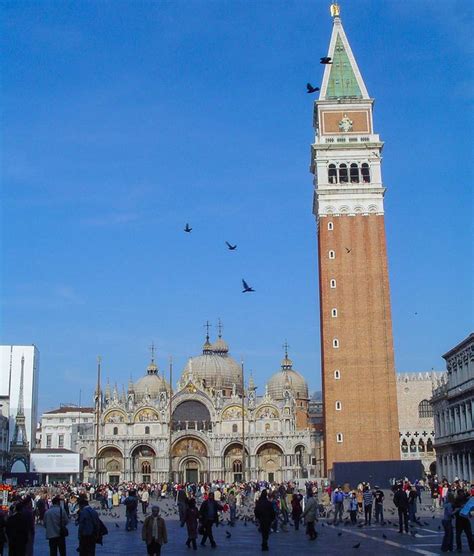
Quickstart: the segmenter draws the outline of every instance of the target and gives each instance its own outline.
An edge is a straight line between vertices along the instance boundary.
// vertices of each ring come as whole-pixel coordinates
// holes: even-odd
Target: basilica
[[[188,360],[181,375],[175,392],[160,373],[153,356],[144,376],[134,383],[130,381],[127,391],[107,386],[96,398],[96,405],[99,409],[99,432],[91,427],[87,433],[78,436],[76,450],[82,454],[84,465],[84,477],[97,478],[100,483],[129,481],[142,482],[183,481],[194,482],[219,479],[231,482],[244,479],[278,481],[315,476],[314,439],[308,416],[309,397],[307,382],[293,367],[286,348],[280,369],[268,381],[263,395],[258,395],[252,376],[244,385],[242,366],[230,356],[228,346],[220,334],[212,345],[207,335],[201,354]],[[98,462],[98,477],[96,477],[96,458]]]

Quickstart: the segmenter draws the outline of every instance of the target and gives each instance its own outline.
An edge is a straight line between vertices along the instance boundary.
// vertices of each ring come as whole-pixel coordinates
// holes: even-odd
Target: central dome
[[[149,395],[151,400],[155,400],[159,398],[161,392],[170,390],[169,389],[168,385],[164,378],[159,375],[158,368],[152,359],[147,368],[147,374],[141,378],[135,383],[133,388],[136,400],[141,400],[147,394]]]
[[[283,400],[285,390],[287,389],[291,390],[295,398],[303,400],[308,399],[308,386],[303,376],[292,368],[292,361],[289,359],[286,353],[281,365],[281,370],[274,374],[270,379],[268,383],[268,394],[275,400]]]
[[[205,387],[217,389],[232,390],[235,384],[236,391],[241,393],[242,371],[241,366],[231,357],[228,354],[229,349],[225,341],[220,337],[212,346],[207,338],[203,347],[203,351],[202,355],[196,357],[190,358],[186,364],[181,377],[182,382],[187,382],[191,380],[198,385],[202,380]]]

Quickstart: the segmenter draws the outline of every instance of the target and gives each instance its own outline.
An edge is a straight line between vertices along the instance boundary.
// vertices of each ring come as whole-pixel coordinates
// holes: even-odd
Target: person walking
[[[417,506],[417,501],[418,497],[415,486],[412,486],[410,491],[408,493],[408,506],[409,518],[410,522],[414,523],[418,523],[418,520],[416,516]]]
[[[272,503],[268,500],[266,488],[261,493],[255,505],[254,514],[259,523],[259,526],[262,538],[261,551],[269,551],[268,542],[271,526],[276,516]]]
[[[458,552],[462,552],[462,533],[465,533],[470,551],[474,553],[474,543],[471,525],[469,517],[472,509],[472,501],[470,496],[462,489],[458,489],[454,502],[455,514],[456,544],[456,548]]]
[[[193,549],[197,551],[198,524],[199,516],[199,512],[196,506],[196,500],[193,498],[189,499],[185,513],[185,521],[187,530],[188,537],[186,543],[189,549],[192,544]]]
[[[3,556],[4,546],[7,541],[6,532],[6,515],[4,511],[0,509],[0,556]]]
[[[229,507],[229,523],[232,528],[235,524],[236,514],[237,504],[236,497],[234,493],[234,490],[230,490],[229,494],[227,498],[227,503]]]
[[[358,504],[357,500],[357,496],[355,491],[352,491],[349,496],[349,508],[348,508],[350,516],[351,524],[356,526],[357,520]]]
[[[161,552],[161,547],[168,542],[166,524],[163,518],[159,514],[160,510],[157,505],[153,505],[151,515],[147,516],[144,521],[142,531],[142,540],[146,543],[147,549],[147,554],[150,556],[160,556]]]
[[[399,519],[399,533],[403,533],[404,527],[407,534],[409,532],[408,525],[408,498],[406,493],[403,489],[403,484],[399,483],[393,499],[394,505],[397,507]]]
[[[444,531],[444,536],[442,541],[441,550],[443,552],[453,551],[453,528],[452,519],[454,515],[454,494],[449,491],[445,497],[444,509],[444,513],[443,517],[442,524]]]
[[[6,534],[8,541],[9,556],[25,556],[27,543],[27,537],[26,533],[28,526],[27,520],[26,519],[22,512],[22,502],[17,502],[10,507],[10,515],[7,520],[6,525]]]
[[[129,531],[136,530],[138,523],[137,513],[138,505],[138,498],[134,489],[130,489],[128,496],[124,499],[124,504],[126,508],[126,530]]]
[[[375,521],[377,524],[380,523],[383,525],[385,525],[384,515],[383,510],[384,494],[382,490],[381,490],[379,486],[375,486],[375,490],[373,494],[374,500],[375,517]]]
[[[315,530],[315,524],[317,517],[317,506],[318,506],[316,498],[313,495],[312,491],[307,491],[307,498],[303,514],[304,521],[306,525],[306,534],[309,536],[310,540],[314,540],[317,538],[317,534]]]
[[[373,495],[368,485],[365,485],[363,491],[364,512],[365,520],[365,525],[371,525],[372,509],[373,499]]]
[[[58,552],[60,556],[66,556],[65,529],[64,529],[69,521],[66,513],[61,506],[61,500],[59,496],[55,496],[52,500],[52,504],[51,508],[47,510],[44,516],[44,524],[47,541],[48,539],[50,556],[57,556]]]
[[[185,522],[185,513],[188,499],[186,493],[185,489],[179,484],[176,499],[178,508],[180,525],[183,527]]]
[[[78,518],[78,524],[79,556],[95,556],[96,545],[99,529],[99,518],[96,510],[90,507],[87,497],[83,496],[80,496],[78,502],[79,509]]]
[[[146,486],[145,485],[140,495],[140,499],[142,507],[142,511],[143,515],[146,515],[148,506],[149,504],[149,492]]]
[[[202,504],[200,508],[200,517],[203,529],[203,534],[201,542],[201,546],[205,546],[206,541],[209,538],[212,548],[216,548],[216,543],[214,539],[212,529],[213,525],[218,523],[218,512],[223,510],[223,506],[214,499],[214,493],[210,492],[207,499]]]
[[[291,505],[292,510],[291,512],[294,524],[295,531],[298,531],[300,523],[302,512],[303,512],[301,504],[301,496],[295,492],[292,496]]]

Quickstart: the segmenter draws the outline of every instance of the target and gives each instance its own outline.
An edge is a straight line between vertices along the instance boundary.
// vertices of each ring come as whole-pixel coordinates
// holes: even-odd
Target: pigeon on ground
[[[118,523],[115,523],[116,528],[119,528],[120,527]]]
[[[314,87],[309,83],[308,82],[306,86],[307,90],[307,93],[310,94],[314,93],[320,90],[318,87]]]
[[[244,290],[243,288],[242,293],[256,292],[255,291],[255,290],[247,284],[247,282],[243,279],[242,278],[242,283]]]
[[[354,545],[353,544],[353,548],[358,549],[360,547],[361,543],[360,542]]]
[[[226,531],[226,538],[229,539],[230,539],[232,535],[231,534],[229,531]]]
[[[339,532],[338,535],[338,537],[342,536],[342,532]]]
[[[185,232],[189,233],[193,230],[192,229],[187,222],[186,225],[184,229]]]
[[[382,538],[387,539],[387,536],[384,534],[382,534]]]

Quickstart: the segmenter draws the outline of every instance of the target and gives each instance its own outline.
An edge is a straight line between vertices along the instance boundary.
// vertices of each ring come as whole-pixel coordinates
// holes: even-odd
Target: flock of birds
[[[242,284],[243,288],[242,293],[248,293],[255,292],[255,289],[250,286],[249,285],[243,278],[242,280]],[[237,250],[237,244],[232,244],[227,241],[224,242],[227,246],[228,250],[233,251]],[[193,229],[187,222],[184,228],[184,232],[189,233],[191,233]]]
[[[250,293],[255,292],[255,289],[248,284],[245,279],[242,279],[242,293]],[[320,63],[324,65],[328,65],[333,63],[331,57],[320,57]],[[319,91],[320,89],[318,87],[314,87],[309,83],[307,83],[307,93],[311,94]],[[230,251],[233,251],[237,249],[237,244],[232,244],[225,240],[225,243]],[[184,233],[191,233],[193,229],[187,222],[184,228]],[[350,252],[350,250],[347,251]]]

